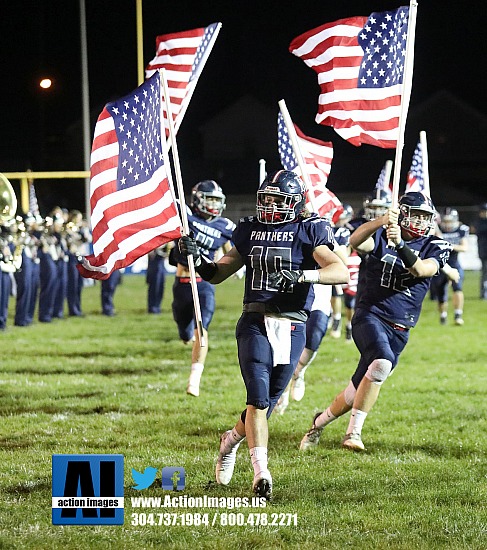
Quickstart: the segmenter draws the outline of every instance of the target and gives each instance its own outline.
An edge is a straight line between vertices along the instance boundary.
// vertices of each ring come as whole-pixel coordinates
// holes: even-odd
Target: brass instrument
[[[10,220],[15,217],[15,215],[17,208],[17,201],[15,193],[8,179],[4,175],[0,173],[0,221],[5,222]]]

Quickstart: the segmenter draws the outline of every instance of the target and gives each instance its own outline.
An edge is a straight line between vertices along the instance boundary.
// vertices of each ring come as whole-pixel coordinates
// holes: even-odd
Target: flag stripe
[[[161,86],[159,72],[155,74],[132,93],[117,101],[107,104],[101,113],[95,128],[91,159],[90,202],[92,213],[91,218],[93,242],[93,254],[86,256],[78,267],[83,276],[105,280],[113,271],[129,265],[138,258],[165,243],[179,237],[181,233],[180,223],[162,152],[165,140],[161,138]]]
[[[206,61],[207,55],[220,28],[220,23],[213,23],[207,27],[194,29],[177,33],[161,35],[156,38],[156,55],[146,67],[146,78],[150,77],[159,69],[165,69],[169,96],[170,109],[176,130],[180,125],[184,111]],[[168,135],[167,112],[164,108],[164,118],[167,138]]]
[[[331,167],[333,156],[333,146],[331,142],[325,142],[315,138],[307,137],[294,123],[298,144],[312,188],[313,198],[312,201],[308,192],[307,203],[311,209],[316,209],[320,216],[324,216],[341,205],[339,200],[326,186]],[[278,147],[282,165],[287,170],[292,170],[301,176],[301,172],[282,114],[278,114]]]
[[[405,46],[407,32],[408,7],[401,7],[394,11],[373,14],[369,17],[353,17],[326,24],[305,33],[291,41],[289,51],[300,58],[317,73],[320,90],[316,123],[332,126],[345,139],[357,146],[363,143],[390,148],[397,145],[401,99],[403,87],[402,76],[404,68]]]

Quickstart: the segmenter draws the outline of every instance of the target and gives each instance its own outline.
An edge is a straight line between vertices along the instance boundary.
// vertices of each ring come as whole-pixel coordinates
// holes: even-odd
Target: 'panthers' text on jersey
[[[201,254],[205,256],[208,260],[213,261],[216,253],[226,242],[231,241],[232,233],[236,226],[230,219],[223,217],[216,217],[210,220],[206,220],[200,217],[195,215],[188,209],[188,224],[190,232],[192,232],[200,250]],[[177,244],[173,249],[175,261],[187,267],[188,265],[187,259],[180,253]]]
[[[374,234],[375,248],[368,254],[363,285],[363,289],[359,294],[357,308],[365,309],[389,321],[411,327],[416,325],[421,311],[422,303],[430,285],[431,278],[418,278],[409,273],[398,256],[396,250],[387,246],[388,242],[385,229],[381,228]],[[411,240],[406,244],[422,259],[432,259],[436,260],[440,269],[447,263],[451,249],[450,244],[436,236],[429,236]]]
[[[268,278],[269,273],[285,269],[296,270],[315,269],[319,267],[313,257],[314,248],[324,245],[335,251],[337,245],[329,222],[316,216],[301,219],[295,222],[272,225],[259,222],[255,216],[241,219],[233,235],[232,239],[246,266],[247,273],[245,285],[244,303],[263,302],[271,304],[279,311],[283,312],[303,310],[309,313],[314,297],[311,283],[296,284],[288,293],[278,293],[277,289],[269,285]]]

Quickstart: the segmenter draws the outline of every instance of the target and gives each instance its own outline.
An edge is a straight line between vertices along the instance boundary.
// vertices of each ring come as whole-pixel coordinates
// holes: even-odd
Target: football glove
[[[180,237],[178,244],[180,252],[184,257],[193,256],[195,268],[201,264],[201,254],[198,246],[194,238],[194,235],[191,231],[190,235],[184,235]]]
[[[273,287],[277,288],[279,292],[287,292],[293,288],[297,284],[303,281],[303,270],[283,270],[275,272],[269,274],[268,277],[269,282]]]

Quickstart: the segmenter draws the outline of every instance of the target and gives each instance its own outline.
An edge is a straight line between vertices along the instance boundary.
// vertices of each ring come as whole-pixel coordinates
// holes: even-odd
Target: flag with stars
[[[324,216],[333,209],[341,205],[337,197],[326,187],[333,157],[333,144],[306,136],[294,123],[298,145],[305,164],[314,197],[312,201],[313,205],[309,204],[310,209],[317,210],[320,216]],[[293,171],[301,176],[301,172],[283,116],[279,112],[278,117],[278,149],[282,165],[284,169]],[[308,204],[310,201],[310,194],[308,194]]]
[[[373,13],[368,17],[350,17],[320,26],[295,38],[290,45],[289,51],[301,59],[317,73],[321,92],[318,103],[318,111],[315,120],[318,124],[332,126],[339,135],[354,145],[359,146],[364,143],[384,148],[395,148],[399,135],[399,119],[403,89],[403,76],[405,63],[409,7],[401,7],[393,11]]]
[[[181,236],[181,223],[176,207],[173,191],[167,175],[171,168],[165,164],[163,149],[165,142],[161,137],[161,80],[158,72],[134,91],[122,98],[106,105],[99,117],[95,127],[91,156],[90,195],[93,254],[81,259],[78,269],[85,278],[107,279],[113,271],[127,266],[154,249]]]
[[[146,68],[146,78],[150,77],[159,69],[165,69],[170,98],[168,98],[176,132],[180,126],[195,87],[217,37],[222,23],[213,23],[206,27],[180,32],[163,35],[156,37],[156,56],[150,62]],[[168,134],[168,126],[166,120],[166,138]],[[164,110],[165,120],[167,116]]]
[[[389,172],[385,164],[379,175],[375,188],[376,192],[386,192],[392,201],[392,190],[390,181],[386,181],[388,171],[390,175],[390,169]]]
[[[414,152],[411,165],[407,175],[405,192],[411,192],[418,191],[430,196],[430,190],[426,188],[426,187],[423,169],[423,158],[422,145],[419,140]]]

